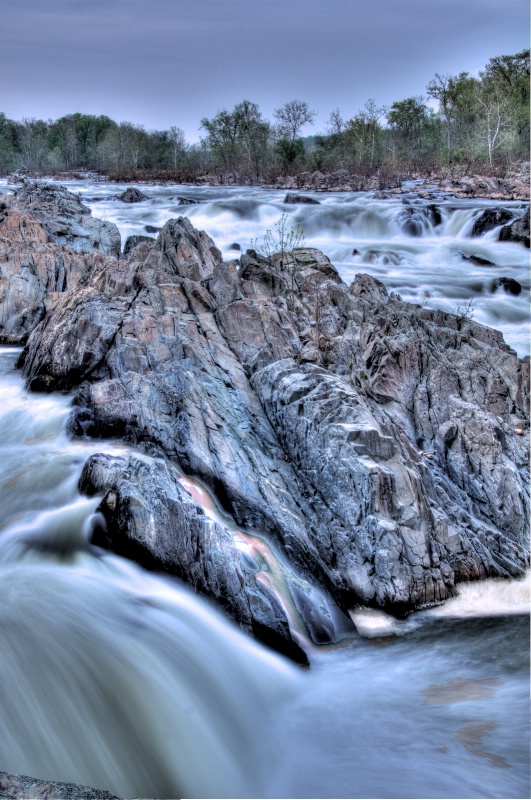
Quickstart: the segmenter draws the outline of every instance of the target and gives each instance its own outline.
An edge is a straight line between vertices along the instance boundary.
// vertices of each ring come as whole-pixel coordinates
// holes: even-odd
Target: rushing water
[[[181,215],[189,217],[195,227],[206,230],[227,259],[237,258],[241,253],[232,246],[237,245],[244,251],[254,243],[261,243],[267,230],[272,230],[283,213],[288,214],[288,225],[301,225],[306,244],[320,249],[327,254],[347,283],[360,271],[378,278],[405,300],[452,312],[471,301],[475,321],[503,330],[507,342],[522,356],[529,353],[529,251],[520,244],[497,242],[499,228],[478,237],[469,237],[474,221],[485,209],[504,207],[520,217],[527,204],[518,201],[458,200],[443,194],[435,202],[418,198],[415,192],[378,200],[372,192],[344,193],[305,193],[320,201],[320,205],[287,205],[283,203],[286,191],[236,187],[141,186],[149,199],[138,204],[125,204],[112,198],[125,189],[126,185],[73,181],[66,184],[72,191],[78,192],[96,216],[116,222],[124,239],[131,234],[150,235],[145,225],[160,228],[168,219]],[[501,287],[493,292],[492,283],[499,277],[515,278],[524,288],[519,296],[507,294]],[[478,266],[463,257],[476,256],[496,266]],[[442,220],[436,226],[428,206],[437,205]],[[403,216],[408,207],[417,212],[409,226]],[[182,205],[181,197],[197,201],[195,205]]]
[[[0,347],[0,581],[2,601],[0,608],[0,770],[105,787],[124,797],[529,797],[529,581],[490,582],[463,587],[459,597],[432,611],[415,613],[402,622],[366,608],[351,611],[359,635],[344,640],[335,648],[313,648],[310,671],[302,672],[248,639],[179,583],[155,575],[89,544],[98,501],[80,497],[76,487],[84,461],[91,452],[128,453],[119,442],[71,442],[64,432],[71,399],[63,395],[28,395],[14,367],[17,351]],[[451,288],[471,285],[471,273],[514,276],[529,289],[523,247],[497,244],[490,235],[472,241],[463,234],[484,203],[447,204],[442,231],[426,230],[422,237],[408,237],[396,231],[400,200],[376,201],[368,195],[319,195],[323,205],[289,210],[304,225],[307,243],[324,249],[347,280],[356,270],[371,271],[405,297],[420,297],[418,277],[440,304],[452,304]],[[280,193],[231,189],[148,187],[149,202],[127,207],[108,198],[122,187],[75,184],[98,215],[115,220],[127,236],[183,212],[208,232],[229,256],[231,244],[262,236],[284,209]],[[509,309],[521,309],[521,298],[492,297],[487,289],[475,295],[480,322],[500,305],[504,332],[514,346],[524,341],[525,321],[516,322]],[[503,269],[476,268],[456,257],[449,273],[427,267],[455,251],[482,254]],[[380,255],[371,264],[367,254],[377,246],[402,255],[400,265],[384,264]],[[178,207],[173,198],[179,194],[203,200],[200,205]],[[201,488],[182,479],[200,501]],[[201,499],[211,514],[216,512],[211,497]],[[257,547],[245,533],[242,546]]]

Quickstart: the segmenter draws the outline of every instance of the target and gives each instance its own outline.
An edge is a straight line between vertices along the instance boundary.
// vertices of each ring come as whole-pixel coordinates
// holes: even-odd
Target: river
[[[104,787],[123,797],[529,797],[529,580],[465,585],[457,598],[436,609],[414,613],[402,622],[362,608],[353,616],[359,635],[349,635],[337,647],[312,648],[310,671],[301,671],[244,636],[207,604],[177,582],[159,577],[90,544],[91,529],[100,524],[96,499],[81,498],[76,487],[84,460],[93,452],[125,453],[129,448],[120,442],[70,441],[65,432],[71,398],[65,395],[29,395],[15,366],[18,350],[0,347],[0,499],[3,512],[0,534],[0,635],[0,770]],[[465,235],[479,211],[493,202],[441,200],[443,221],[434,229],[428,221],[421,236],[408,236],[399,230],[400,199],[376,200],[367,194],[320,194],[321,206],[282,206],[283,193],[232,188],[143,187],[150,200],[129,207],[111,199],[120,185],[68,183],[99,216],[117,222],[123,235],[145,233],[145,225],[160,227],[166,219],[183,213],[212,236],[226,257],[238,257],[237,242],[243,249],[270,229],[283,211],[303,226],[306,244],[324,249],[346,281],[357,271],[371,272],[404,298],[448,309],[473,297],[475,320],[499,326],[512,346],[525,353],[528,340],[528,252],[517,245],[498,244],[492,233],[473,241]],[[500,275],[516,278],[524,288],[518,297],[489,292],[489,280]],[[463,260],[459,253],[480,255],[498,267],[477,267]],[[176,196],[200,200],[197,205],[177,206]]]

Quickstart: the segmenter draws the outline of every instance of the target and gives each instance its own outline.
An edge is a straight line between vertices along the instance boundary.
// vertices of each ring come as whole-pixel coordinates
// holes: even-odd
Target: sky
[[[118,121],[130,121],[150,129],[182,128],[190,141],[198,141],[201,117],[208,117],[245,99],[258,103],[265,118],[273,120],[273,110],[291,99],[305,100],[317,113],[315,124],[302,130],[305,135],[324,131],[331,111],[338,107],[346,120],[355,115],[371,97],[381,106],[415,95],[425,95],[426,85],[435,74],[477,73],[495,55],[516,53],[529,46],[529,0],[0,0],[0,111],[12,119],[35,118],[52,119],[73,112],[105,114]]]

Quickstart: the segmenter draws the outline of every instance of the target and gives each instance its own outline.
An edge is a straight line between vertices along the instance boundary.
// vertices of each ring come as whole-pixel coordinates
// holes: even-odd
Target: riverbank
[[[368,176],[344,169],[327,173],[319,171],[303,172],[293,176],[263,177],[251,178],[247,175],[236,173],[209,173],[192,177],[178,174],[140,170],[123,170],[106,174],[82,170],[64,171],[51,174],[36,172],[17,172],[8,177],[9,182],[15,184],[25,179],[47,179],[56,181],[81,180],[152,185],[227,186],[259,187],[271,189],[328,192],[376,191],[399,195],[411,191],[412,181],[420,197],[426,199],[436,199],[441,193],[454,195],[457,199],[470,198],[482,198],[496,200],[530,200],[530,165],[528,161],[515,165],[498,175],[486,172],[468,174],[463,166],[430,170],[427,174],[415,172],[382,170]]]

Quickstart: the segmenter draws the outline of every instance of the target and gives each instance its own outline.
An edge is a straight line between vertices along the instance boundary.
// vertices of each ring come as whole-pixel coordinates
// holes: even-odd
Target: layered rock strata
[[[252,251],[242,256],[240,269],[223,261],[211,239],[181,218],[167,222],[156,241],[139,243],[128,259],[97,265],[51,311],[32,334],[22,360],[30,388],[76,390],[77,407],[72,425],[75,432],[154,442],[186,472],[201,477],[239,524],[273,538],[292,562],[332,594],[344,609],[361,602],[400,612],[452,596],[457,581],[522,574],[527,563],[529,491],[528,456],[529,359],[519,360],[499,333],[469,320],[401,302],[370,276],[359,275],[348,288],[323,253],[308,248],[267,259]],[[97,491],[116,484],[116,470],[103,465]]]

